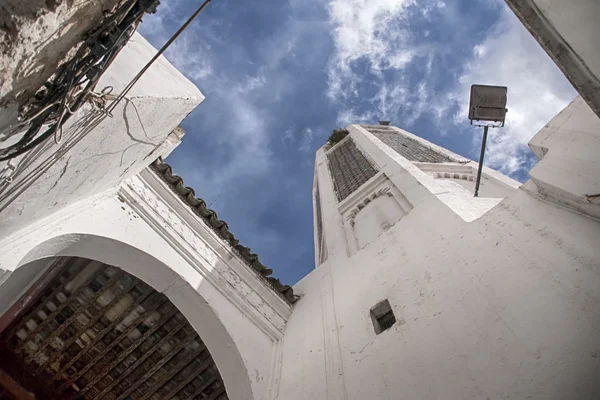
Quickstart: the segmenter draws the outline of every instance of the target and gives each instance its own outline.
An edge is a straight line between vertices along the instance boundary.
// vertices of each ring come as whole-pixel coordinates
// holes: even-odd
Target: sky
[[[384,120],[471,159],[478,159],[481,143],[481,128],[470,127],[466,117],[471,83],[508,86],[507,125],[502,129],[490,129],[485,164],[523,182],[536,159],[526,145],[529,139],[576,96],[576,92],[547,55],[501,0],[268,0],[253,2],[237,0],[213,0],[194,22],[166,52],[167,59],[200,88],[207,99],[181,123],[186,132],[183,142],[166,160],[194,191],[210,205],[244,244],[252,249],[283,283],[293,284],[314,269],[312,199],[314,152],[325,143],[332,129],[349,124]],[[200,4],[202,0],[162,0],[156,14],[146,17],[139,30],[157,49],[163,45]]]

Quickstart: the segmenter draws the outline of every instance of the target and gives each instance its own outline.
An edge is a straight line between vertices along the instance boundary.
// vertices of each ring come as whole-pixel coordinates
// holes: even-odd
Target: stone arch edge
[[[235,342],[209,303],[183,278],[154,256],[119,240],[91,234],[80,234],[70,233],[47,239],[30,249],[13,268],[8,267],[11,273],[21,267],[38,260],[55,257],[80,257],[94,260],[118,267],[142,280],[159,292],[165,294],[187,319],[205,343],[212,356],[224,382],[229,398],[233,399],[249,400],[253,399],[251,383],[247,369]],[[0,286],[8,281],[9,275],[8,279],[0,280]]]

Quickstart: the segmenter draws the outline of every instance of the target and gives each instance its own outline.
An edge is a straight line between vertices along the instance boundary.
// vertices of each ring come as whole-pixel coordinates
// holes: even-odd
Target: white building
[[[518,183],[485,167],[479,199],[472,196],[477,164],[394,127],[371,125],[349,125],[349,135],[333,147],[324,146],[317,152],[314,184],[316,269],[293,288],[302,299],[295,304],[283,341],[283,364],[279,398],[310,398],[345,399],[374,398],[378,399],[579,398],[591,399],[600,396],[598,351],[598,300],[600,253],[597,248],[600,225],[593,216],[599,205],[586,204],[589,208],[557,203],[553,199],[562,184],[576,185],[585,182],[587,174],[562,176],[549,156],[565,157],[563,144],[576,130],[596,147],[600,123],[585,103],[578,98],[532,140],[532,147],[543,141],[546,155],[532,171],[532,180],[519,187]],[[554,168],[556,174],[543,176],[538,172]]]
[[[600,164],[600,124],[588,85],[576,86],[582,94],[532,138],[530,146],[540,160],[524,185],[485,167],[479,198],[472,195],[477,164],[396,127],[380,125],[348,125],[348,136],[317,151],[314,182],[315,270],[292,288],[281,284],[249,249],[239,244],[227,226],[162,160],[183,138],[179,123],[205,97],[162,57],[107,119],[95,114],[91,108],[83,108],[65,125],[63,142],[49,142],[10,165],[2,162],[0,190],[0,392],[19,399],[72,398],[78,394],[90,399],[487,399],[600,398],[600,249]],[[121,90],[156,51],[136,34],[98,85]],[[573,29],[572,25],[549,24],[555,34]],[[600,40],[596,26],[582,24],[587,33]],[[550,3],[537,16],[554,12]],[[543,31],[537,38],[549,44]],[[599,7],[582,0],[593,11]]]

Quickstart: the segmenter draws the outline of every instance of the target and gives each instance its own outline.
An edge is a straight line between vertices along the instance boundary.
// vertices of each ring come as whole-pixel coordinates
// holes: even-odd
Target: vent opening
[[[371,307],[370,314],[374,328],[376,334],[379,334],[386,330],[390,328],[395,324],[396,320],[395,316],[391,307],[387,299],[380,302],[372,308]]]

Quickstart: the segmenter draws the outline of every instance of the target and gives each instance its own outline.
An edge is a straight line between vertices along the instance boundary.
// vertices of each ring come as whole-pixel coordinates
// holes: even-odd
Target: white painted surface
[[[349,257],[365,246],[374,241],[384,232],[408,213],[412,206],[405,197],[400,193],[383,172],[379,172],[339,204],[337,208],[343,219],[343,229],[345,236],[346,253]],[[325,244],[325,251],[327,251],[327,244]]]
[[[600,219],[600,196],[594,196],[600,194],[600,159],[598,149],[600,149],[600,120],[580,96],[546,125],[530,142],[530,146],[540,160],[530,172],[530,177],[537,187],[533,188],[535,193],[553,201]]]
[[[269,399],[279,377],[281,340],[292,308],[213,231],[151,170],[143,170],[160,155],[166,155],[179,144],[184,133],[177,125],[205,98],[198,89],[164,59],[160,58],[129,93],[128,98],[115,109],[113,118],[98,118],[87,108],[76,114],[65,129],[63,142],[57,146],[50,140],[27,160],[21,158],[11,186],[0,186],[0,304],[4,310],[30,283],[46,259],[57,256],[78,256],[117,266],[138,277],[169,297],[196,329],[209,350],[222,376],[230,399]],[[156,51],[140,35],[135,35],[97,86],[99,90],[110,85],[117,94]]]
[[[462,169],[477,171],[478,163],[464,158],[401,129],[393,127],[398,132],[420,142],[429,147],[455,160],[456,163],[442,163],[432,168],[430,163],[419,163],[409,161],[359,125],[350,125],[347,127],[351,136],[359,146],[365,150],[379,167],[394,183],[397,187],[401,187],[399,181],[405,181],[408,176],[412,182],[406,185],[417,185],[419,189],[411,187],[402,193],[412,205],[418,203],[427,193],[423,189],[434,195],[465,221],[470,222],[482,216],[498,203],[502,198],[489,198],[481,197],[475,198],[470,190],[449,180],[435,178],[426,170],[437,169],[445,170]],[[519,187],[520,183],[489,168],[484,166],[481,173],[494,189],[505,196]],[[495,192],[486,190],[486,194]]]
[[[505,0],[521,21],[554,61],[596,114],[600,117],[600,55],[598,51],[598,43],[600,39],[600,3],[596,0],[573,0],[569,1],[553,0]]]
[[[519,189],[519,184],[486,167],[483,172],[495,191],[475,200],[465,184],[432,177],[431,167],[407,161],[359,127],[350,126],[351,136],[380,167],[381,172],[341,205],[336,200],[323,149],[317,151],[315,173],[322,207],[324,248],[316,259],[325,261],[294,288],[302,297],[292,311],[150,170],[135,175],[158,154],[166,154],[182,138],[172,130],[203,97],[167,64],[160,62],[167,84],[154,75],[131,93],[140,115],[150,126],[136,126],[137,112],[124,103],[113,121],[105,121],[83,136],[74,125],[67,137],[82,140],[64,153],[49,145],[50,169],[24,185],[10,204],[0,202],[0,299],[3,305],[36,273],[44,257],[64,255],[87,257],[121,267],[168,295],[196,328],[216,361],[231,399],[480,399],[484,398],[593,399],[600,398],[600,252],[598,248],[600,222],[553,203],[558,202],[593,216],[596,204],[582,206],[581,199],[598,188],[598,123],[577,100],[535,137],[530,145],[542,160],[532,172],[532,180]],[[400,219],[389,211],[389,226],[381,232],[381,221],[362,223],[369,245],[352,245],[347,216],[358,203],[389,184],[391,198],[405,211]],[[121,87],[151,51],[141,38],[127,47],[132,59],[123,58],[107,81]],[[398,322],[390,329],[376,336],[368,313],[372,306],[388,298]],[[461,162],[444,169],[477,168],[477,164],[435,146],[431,146]],[[393,207],[387,202],[357,219]],[[43,164],[42,156],[26,173]]]
[[[358,248],[362,249],[368,244],[375,241],[384,232],[403,217],[404,212],[398,203],[390,196],[386,194],[378,197],[374,199],[367,204],[360,210],[355,219],[353,228],[358,244]]]
[[[349,256],[344,248],[343,221],[320,150],[317,155],[316,173],[318,177],[328,246],[328,259],[293,288],[302,297],[289,320],[283,343],[283,362],[279,399],[526,399],[597,399],[600,395],[600,295],[600,252],[598,248],[600,225],[598,221],[531,196],[532,181],[512,191],[505,199],[483,198],[477,200],[490,202],[485,213],[469,222],[452,208],[437,190],[445,189],[423,179],[429,175],[411,163],[400,162],[356,133],[355,139],[369,154],[399,191],[413,206],[406,215],[366,247]],[[398,322],[390,329],[376,336],[369,314],[371,307],[388,298]],[[460,194],[454,194],[467,210],[478,205],[466,201]]]
[[[463,164],[441,163],[415,163],[421,170],[429,173],[432,177],[459,185],[472,194],[474,193],[478,164],[472,161]],[[505,198],[517,188],[521,184],[508,177],[498,177],[497,172],[493,175],[489,174],[489,169],[486,173],[482,172],[479,193],[479,197],[486,198]]]
[[[212,355],[225,383],[230,399],[267,399],[272,382],[277,379],[278,341],[282,338],[285,324],[291,313],[291,307],[269,287],[210,228],[181,201],[177,195],[152,172],[148,170],[124,183],[117,193],[108,193],[96,198],[78,203],[30,226],[0,242],[0,270],[6,279],[0,287],[3,293],[6,287],[26,284],[20,271],[40,259],[57,256],[78,256],[117,266],[138,277],[169,297],[196,329]]]
[[[534,0],[535,4],[549,22],[570,46],[597,78],[600,78],[600,54],[598,51],[598,41],[600,38],[600,24],[598,23],[600,16],[600,3],[596,0],[570,0],[568,3],[560,0]]]
[[[0,5],[0,24],[4,29],[0,30],[0,41],[3,51],[0,63],[0,106],[16,100],[26,100],[37,91],[55,71],[70,50],[78,45],[84,33],[101,23],[104,17],[104,11],[112,9],[119,2],[115,0],[101,0],[92,2],[84,0],[51,3],[22,1],[18,0],[4,0]],[[3,114],[0,110],[0,120]]]
[[[185,117],[205,98],[200,91],[164,58],[160,58],[134,87],[126,100],[122,101],[113,112],[114,118],[109,118],[93,113],[88,106],[79,111],[65,124],[63,141],[57,146],[51,137],[41,146],[19,158],[16,171],[12,177],[13,182],[9,185],[0,180],[0,239],[76,202],[81,201],[108,190],[115,190],[122,181],[135,175],[161,155],[169,152],[178,142],[171,134]],[[98,84],[98,91],[109,85],[114,87],[113,94],[119,93],[155,51],[140,35],[136,34],[122,51]],[[0,162],[0,172],[6,163]]]
[[[161,56],[156,61],[144,74],[129,92],[128,98],[145,97],[168,98],[195,101],[196,105],[203,101],[205,97],[192,82],[191,82],[165,58]],[[107,86],[113,86],[115,94],[120,92],[157,52],[151,44],[138,33],[135,33],[129,41],[120,55],[115,60],[101,80],[98,85],[99,90]],[[165,110],[160,114],[163,118],[171,118],[171,110]],[[191,110],[185,110],[188,114]]]

